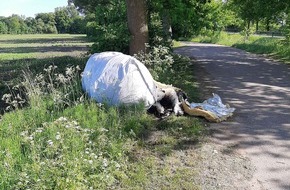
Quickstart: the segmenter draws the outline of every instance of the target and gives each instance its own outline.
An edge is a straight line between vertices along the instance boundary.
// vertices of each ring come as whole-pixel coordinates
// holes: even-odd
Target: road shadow
[[[201,91],[205,92],[206,97],[212,92],[219,94],[225,103],[229,103],[231,107],[235,107],[236,111],[233,118],[223,123],[210,125],[213,132],[213,137],[223,144],[227,143],[235,145],[236,149],[245,150],[256,165],[265,173],[263,177],[273,186],[280,189],[290,188],[289,180],[290,162],[290,101],[290,66],[272,60],[264,56],[251,54],[234,48],[207,44],[189,44],[176,49],[175,52],[195,59],[197,68],[194,73],[199,82]],[[263,175],[259,172],[258,175]]]

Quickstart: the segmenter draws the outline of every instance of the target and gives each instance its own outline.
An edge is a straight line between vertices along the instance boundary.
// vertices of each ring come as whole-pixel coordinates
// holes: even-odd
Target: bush
[[[134,56],[146,66],[148,66],[147,67],[155,80],[157,80],[163,75],[168,74],[173,63],[174,62],[173,55],[170,48],[162,45],[151,47],[148,44],[147,47],[149,49],[149,53],[146,53],[142,52]]]

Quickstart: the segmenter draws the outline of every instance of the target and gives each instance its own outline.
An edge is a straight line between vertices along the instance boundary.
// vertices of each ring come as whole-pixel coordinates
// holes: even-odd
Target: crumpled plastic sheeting
[[[213,92],[213,97],[210,98],[206,100],[202,103],[192,103],[190,104],[190,108],[200,108],[206,111],[208,111],[215,115],[221,121],[225,120],[229,117],[233,115],[233,113],[235,110],[235,108],[230,108],[229,105],[225,105],[223,104],[221,99],[220,96],[214,93]]]
[[[97,53],[92,55],[87,62],[82,77],[82,85],[83,89],[89,96],[95,100],[100,103],[108,103],[109,105],[130,104],[138,103],[143,100],[146,108],[148,108],[156,102],[157,96],[157,89],[153,79],[150,73],[146,67],[139,61],[133,57],[117,52],[103,52],[101,53]]]

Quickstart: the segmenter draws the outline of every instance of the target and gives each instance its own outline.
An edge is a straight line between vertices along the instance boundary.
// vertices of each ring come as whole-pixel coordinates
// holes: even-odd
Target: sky
[[[26,17],[35,17],[35,14],[39,13],[43,13],[54,12],[55,7],[60,7],[67,6],[67,0],[0,0],[0,16],[4,16],[7,17],[13,15],[11,14],[23,15]]]

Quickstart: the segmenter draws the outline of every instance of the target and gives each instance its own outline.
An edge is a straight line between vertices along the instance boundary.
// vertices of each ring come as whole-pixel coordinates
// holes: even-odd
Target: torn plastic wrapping
[[[222,121],[227,119],[228,117],[232,116],[234,111],[235,111],[235,108],[228,107],[230,106],[228,105],[224,105],[219,95],[213,93],[213,97],[210,98],[206,100],[202,103],[191,103],[190,106],[191,109],[198,108],[209,112],[216,117],[218,121]]]

